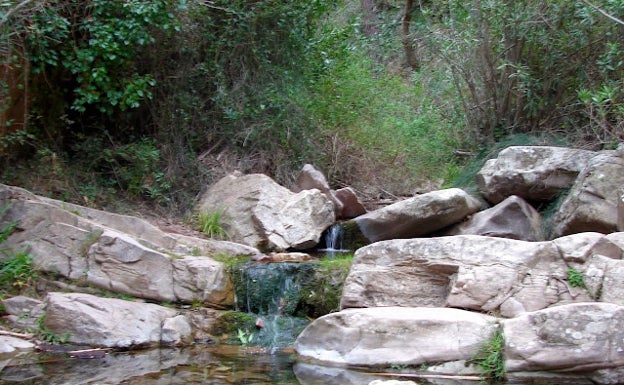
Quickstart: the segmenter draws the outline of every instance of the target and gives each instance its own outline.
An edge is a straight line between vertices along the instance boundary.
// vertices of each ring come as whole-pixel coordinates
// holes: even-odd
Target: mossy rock
[[[350,250],[356,250],[367,245],[371,243],[369,239],[362,233],[358,224],[355,221],[351,220],[343,223],[344,239],[345,246]]]
[[[242,330],[253,330],[255,327],[255,323],[256,317],[252,314],[235,311],[227,311],[218,316],[213,325],[211,332],[214,336],[225,336],[223,335],[235,336],[239,329]]]

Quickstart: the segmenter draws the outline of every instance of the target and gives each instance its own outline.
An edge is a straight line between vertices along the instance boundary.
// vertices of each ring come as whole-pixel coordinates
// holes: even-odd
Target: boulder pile
[[[480,376],[483,372],[476,357],[499,340],[495,353],[509,378],[580,378],[600,384],[616,384],[624,375],[624,336],[618,325],[624,322],[624,207],[624,146],[617,150],[596,152],[558,147],[508,147],[486,163],[477,176],[478,197],[456,187],[428,192],[367,212],[352,188],[332,190],[321,172],[306,164],[294,187],[286,188],[262,174],[231,174],[206,189],[197,203],[196,212],[222,214],[224,232],[230,237],[225,241],[166,232],[141,218],[110,213],[41,197],[16,187],[0,185],[0,229],[13,228],[0,250],[23,250],[29,254],[36,269],[47,274],[36,289],[46,294],[41,300],[23,296],[4,299],[4,320],[18,330],[40,329],[78,345],[123,349],[159,345],[183,345],[210,337],[210,324],[217,309],[231,309],[235,305],[233,282],[221,260],[236,256],[267,262],[310,259],[300,252],[315,248],[328,227],[340,220],[359,240],[350,272],[344,284],[340,311],[315,319],[294,343],[300,362],[295,372],[323,376],[322,383],[350,384],[349,376],[334,375],[337,367],[383,370],[399,367],[424,376]],[[0,336],[0,352],[33,348],[14,336]],[[192,311],[164,306],[168,303],[199,306],[200,310]],[[110,292],[126,298],[105,298]],[[546,206],[553,213],[547,218],[543,215]]]

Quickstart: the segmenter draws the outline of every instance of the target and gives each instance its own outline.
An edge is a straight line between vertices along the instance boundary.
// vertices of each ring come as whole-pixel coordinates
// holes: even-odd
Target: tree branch
[[[583,0],[581,1],[592,8],[593,8],[606,17],[617,23],[621,25],[624,25],[624,21],[610,14],[604,10],[592,3],[587,0]]]

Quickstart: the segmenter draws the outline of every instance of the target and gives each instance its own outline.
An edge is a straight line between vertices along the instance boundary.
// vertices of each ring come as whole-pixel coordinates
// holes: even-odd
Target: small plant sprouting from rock
[[[584,281],[583,274],[574,268],[570,266],[567,273],[567,277],[568,281],[572,287],[585,287]]]
[[[505,379],[505,370],[503,353],[504,345],[504,337],[501,329],[494,333],[490,339],[473,358],[471,361],[481,368],[483,377],[490,383],[499,383]]]
[[[42,341],[54,344],[62,344],[67,343],[71,335],[68,331],[65,335],[61,336],[51,331],[44,325],[45,321],[45,315],[42,316],[37,319],[38,331],[37,329],[36,333],[39,339]]]
[[[242,346],[248,346],[252,341],[254,337],[254,334],[246,330],[240,329],[238,329],[237,333],[237,337],[239,341]]]
[[[223,226],[223,219],[224,210],[217,210],[215,211],[198,213],[196,219],[197,225],[197,229],[211,238],[220,239],[226,239],[230,237],[225,230]]]

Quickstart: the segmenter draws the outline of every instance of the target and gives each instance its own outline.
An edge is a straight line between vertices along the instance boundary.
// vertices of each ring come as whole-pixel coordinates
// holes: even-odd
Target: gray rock
[[[601,232],[606,234],[617,231],[618,217],[618,203],[620,199],[618,191],[624,183],[624,155],[614,151],[604,151],[592,158],[577,179],[568,195],[559,208],[553,220],[555,224],[552,236],[555,238],[570,234],[591,231]]]
[[[492,208],[476,213],[463,222],[454,226],[443,233],[443,235],[480,235],[498,237],[529,241],[543,241],[544,237],[542,229],[542,223],[540,215],[533,207],[520,197],[514,195],[507,198]]]
[[[521,315],[515,318],[503,321],[505,367],[508,372],[543,371],[588,372],[608,368],[616,368],[624,365],[624,332],[620,326],[624,320],[624,307],[618,305],[603,303],[577,303],[555,307]]]
[[[224,212],[224,228],[232,240],[255,247],[307,249],[313,247],[319,242],[322,232],[335,221],[334,206],[328,197],[316,189],[294,193],[278,184],[266,175],[260,174],[249,174],[240,176],[228,175],[209,188],[202,196],[197,207],[197,212],[214,212],[219,210]]]
[[[383,240],[411,238],[429,234],[456,223],[479,210],[481,203],[459,188],[448,189],[436,191],[416,196],[367,213],[352,220],[358,225],[362,234],[371,242],[375,242]]]
[[[495,159],[488,160],[477,175],[477,181],[481,194],[491,203],[496,204],[513,195],[517,195],[529,201],[549,201],[554,199],[563,191],[572,186],[578,174],[584,169],[590,158],[594,156],[596,152],[576,149],[542,146],[512,146],[501,151]]]
[[[15,326],[25,330],[36,330],[38,327],[38,321],[45,313],[44,309],[45,303],[39,300],[24,296],[16,296],[2,300],[3,305],[7,314],[8,315],[3,318]]]
[[[617,203],[618,217],[617,228],[620,232],[624,231],[624,189],[620,189],[618,192]]]
[[[500,238],[477,236],[460,236],[384,241],[361,248],[356,252],[351,269],[345,281],[341,302],[341,308],[376,307],[380,306],[433,307],[455,307],[486,312],[498,310],[503,317],[514,317],[521,313],[573,302],[583,302],[597,300],[620,302],[617,297],[621,289],[616,280],[622,249],[608,237],[597,233],[584,233],[549,242],[529,242]],[[586,277],[586,288],[571,285],[567,278],[571,267]],[[607,263],[602,260],[609,257],[614,261]]]
[[[27,351],[34,350],[35,344],[31,342],[24,339],[12,336],[0,335],[0,354],[6,354],[13,353],[19,351]]]
[[[51,292],[46,296],[46,315],[44,325],[47,329],[60,337],[67,336],[70,343],[102,347],[126,348],[152,346],[163,343],[170,344],[174,338],[185,339],[190,336],[190,327],[184,327],[184,321],[179,319],[168,321],[178,315],[175,310],[153,304],[142,303],[117,299],[96,297],[88,294]],[[169,326],[163,336],[163,323]]]
[[[164,232],[141,219],[102,212],[36,196],[18,188],[0,185],[0,205],[12,204],[7,213],[0,221],[17,223],[17,231],[8,238],[6,245],[15,249],[28,249],[33,258],[33,263],[38,269],[101,288],[152,300],[189,302],[199,300],[221,306],[232,306],[234,293],[231,282],[227,278],[223,264],[213,260],[209,257],[216,254],[239,255],[255,255],[260,253],[257,249],[235,243],[201,239]]]
[[[384,367],[389,368],[394,365],[417,365],[451,361],[468,360],[474,356],[498,328],[495,317],[457,309],[436,308],[378,307],[376,308],[351,309],[329,314],[315,320],[297,338],[294,347],[298,355],[314,362],[327,362],[344,366]]]

